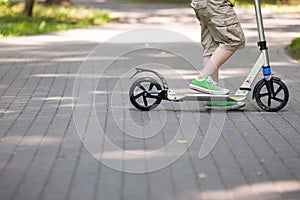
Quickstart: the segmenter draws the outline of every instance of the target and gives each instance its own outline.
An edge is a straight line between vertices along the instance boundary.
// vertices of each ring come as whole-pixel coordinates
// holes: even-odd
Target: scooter
[[[255,99],[259,107],[264,110],[270,112],[276,112],[285,107],[289,99],[289,92],[287,87],[281,79],[273,76],[271,70],[267,44],[265,37],[260,2],[259,0],[255,0],[255,10],[259,39],[258,46],[260,51],[260,55],[245,80],[236,92],[232,95],[214,95],[198,93],[184,94],[176,94],[173,90],[169,89],[166,79],[159,73],[153,70],[137,68],[135,74],[130,78],[132,78],[138,74],[145,72],[155,74],[161,82],[161,84],[153,78],[149,77],[144,77],[140,78],[133,83],[130,88],[129,93],[130,100],[133,106],[142,111],[148,111],[155,108],[164,100],[176,102],[189,101],[241,101],[245,100],[249,92],[253,90],[253,96],[252,98]],[[255,85],[254,90],[252,87],[254,81],[261,69],[264,77]]]

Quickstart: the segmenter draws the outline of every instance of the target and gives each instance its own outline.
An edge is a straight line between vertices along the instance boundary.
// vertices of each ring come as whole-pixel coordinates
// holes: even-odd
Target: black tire
[[[131,100],[132,105],[138,109],[143,111],[147,111],[151,110],[155,108],[160,104],[162,99],[161,99],[159,95],[152,95],[148,93],[149,91],[153,92],[157,91],[161,91],[162,89],[161,85],[154,79],[149,77],[144,77],[146,78],[141,78],[135,81],[131,86],[129,92],[130,102]]]
[[[254,91],[254,96],[257,103],[259,107],[266,111],[271,112],[276,112],[280,110],[285,107],[289,99],[289,92],[287,87],[279,78],[273,77],[272,78],[271,82],[271,87],[273,87],[274,94],[273,98],[267,87],[266,83],[268,82],[263,79],[257,83],[257,84]]]

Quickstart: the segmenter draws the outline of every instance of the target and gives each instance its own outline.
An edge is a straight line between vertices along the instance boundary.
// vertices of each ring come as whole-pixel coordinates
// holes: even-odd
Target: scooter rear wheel
[[[287,87],[280,79],[276,77],[272,77],[271,81],[268,83],[263,79],[257,83],[257,84],[254,91],[254,96],[257,103],[259,107],[266,111],[271,112],[276,112],[280,110],[285,107],[289,99],[289,92]],[[269,87],[266,85],[270,83]]]
[[[157,107],[161,102],[162,99],[159,95],[162,89],[161,85],[154,79],[149,77],[145,77],[137,80],[132,84],[130,88],[129,93],[130,100],[133,106],[140,110],[144,111],[148,111],[153,109]]]

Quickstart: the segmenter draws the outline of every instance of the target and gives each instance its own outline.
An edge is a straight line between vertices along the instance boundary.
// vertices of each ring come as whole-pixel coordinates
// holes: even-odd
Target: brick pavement
[[[131,48],[133,44],[107,44],[104,57],[96,53],[95,61],[87,62],[85,58],[98,43],[127,30],[150,27],[174,30],[185,35],[198,42],[199,30],[190,7],[179,5],[139,5],[96,2],[90,5],[104,8],[123,19],[121,24],[110,24],[99,27],[61,32],[39,36],[15,38],[1,40],[0,107],[1,114],[0,145],[0,199],[139,199],[300,199],[300,174],[299,103],[299,64],[284,54],[284,46],[299,33],[299,15],[272,14],[266,13],[265,23],[274,73],[286,82],[290,91],[290,100],[285,109],[277,113],[268,113],[261,111],[249,95],[246,107],[241,111],[236,112],[216,113],[207,112],[200,103],[176,103],[164,102],[156,109],[149,113],[136,111],[128,102],[128,89],[132,81],[128,79],[133,67],[154,60],[163,65],[172,66],[174,73],[165,74],[170,84],[177,88],[186,89],[185,81],[196,73],[188,65],[170,52],[152,51],[143,51],[131,52],[121,56],[106,69],[98,83],[94,73],[82,72],[81,76],[76,76],[82,64],[87,64],[87,69],[98,71],[104,69],[98,63],[109,62],[113,57],[115,48]],[[247,46],[226,63],[221,74],[225,85],[234,91],[241,82],[257,56],[255,21],[251,15],[253,11],[238,9],[247,38]],[[198,156],[199,150],[210,125],[218,130],[218,123],[211,121],[215,117],[224,115],[225,121],[221,129],[222,134],[212,152],[202,160]],[[153,172],[137,174],[121,172],[99,162],[93,156],[104,156],[109,165],[120,167],[124,171],[135,168],[148,170],[175,157],[183,149],[185,153],[172,164]],[[123,152],[112,151],[109,141],[123,149],[141,152],[160,149],[170,143],[175,143],[156,157],[142,154],[129,157]],[[179,50],[191,48],[191,43],[163,44],[159,44],[161,48]],[[95,95],[85,95],[73,85],[95,88]],[[107,138],[101,138],[94,123],[93,112],[94,107],[96,117]],[[196,52],[185,53],[196,66],[202,59]],[[79,140],[78,131],[81,139],[95,149],[86,148]],[[124,133],[130,133],[146,139],[129,136]],[[79,104],[96,99],[96,103]],[[287,39],[282,39],[282,32]],[[74,104],[79,106],[72,109]]]

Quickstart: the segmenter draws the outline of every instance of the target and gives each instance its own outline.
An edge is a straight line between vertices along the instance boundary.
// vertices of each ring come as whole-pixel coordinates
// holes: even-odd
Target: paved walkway
[[[284,48],[293,37],[299,36],[300,28],[300,15],[272,14],[268,13],[264,14],[273,72],[288,85],[290,93],[290,101],[284,109],[277,113],[267,113],[260,110],[249,94],[246,107],[242,111],[234,112],[207,112],[201,103],[176,103],[164,102],[151,112],[139,112],[128,103],[128,91],[132,80],[128,79],[133,72],[133,67],[155,62],[155,68],[168,77],[168,81],[177,89],[186,90],[187,82],[195,73],[193,66],[197,67],[201,60],[198,43],[200,32],[192,10],[186,5],[125,4],[94,1],[85,5],[102,8],[120,18],[121,22],[87,29],[81,29],[30,37],[23,37],[0,40],[0,118],[0,196],[2,200],[11,199],[97,199],[101,200],[184,199],[300,199],[300,127],[299,123],[300,115],[299,64],[284,54]],[[236,90],[258,55],[256,44],[256,32],[253,11],[240,9],[238,11],[247,39],[247,46],[226,63],[221,74],[224,84],[232,90]],[[157,29],[151,29],[147,37],[141,39],[138,31],[125,34],[126,31],[149,27]],[[204,141],[209,142],[213,150],[207,155],[200,151]],[[160,34],[155,37],[155,33],[168,34],[163,43]],[[216,119],[223,121],[221,126]],[[100,47],[96,45],[104,41]]]

